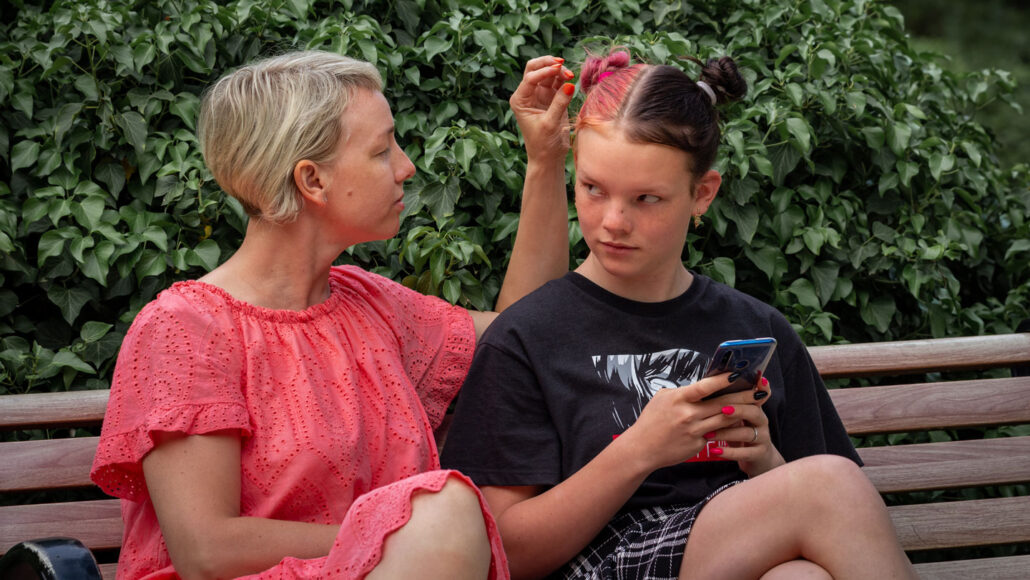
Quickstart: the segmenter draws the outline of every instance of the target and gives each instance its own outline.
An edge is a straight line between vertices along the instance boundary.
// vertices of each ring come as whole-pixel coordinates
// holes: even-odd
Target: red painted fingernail
[[[714,447],[709,450],[710,455],[722,455],[724,450],[720,447]]]
[[[572,96],[575,91],[575,85],[571,83],[565,83],[562,87],[562,91],[567,95]]]
[[[704,438],[707,439],[713,439],[715,436],[716,435],[714,431],[713,432],[709,432],[705,434],[704,433]]]
[[[769,382],[767,378],[763,377],[762,376],[761,381],[762,386],[769,386]]]
[[[731,415],[735,412],[735,408],[732,406],[726,406],[721,409],[722,413],[726,415]]]
[[[555,57],[555,60],[559,63],[564,63],[565,61],[565,59],[560,57]]]
[[[563,74],[566,79],[571,79],[576,75],[570,70],[565,70]]]

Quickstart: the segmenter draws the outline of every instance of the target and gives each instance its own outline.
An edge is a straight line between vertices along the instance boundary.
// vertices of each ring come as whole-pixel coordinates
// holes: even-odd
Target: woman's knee
[[[818,504],[822,507],[834,510],[868,509],[868,507],[883,505],[878,492],[858,465],[849,459],[840,456],[827,454],[806,457],[789,463],[784,466],[792,469],[791,479],[797,493],[808,502]]]

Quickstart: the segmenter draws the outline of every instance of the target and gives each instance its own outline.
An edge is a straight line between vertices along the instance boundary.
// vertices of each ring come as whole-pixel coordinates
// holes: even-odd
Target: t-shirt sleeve
[[[846,457],[863,465],[838,415],[827,390],[805,346],[786,320],[781,318],[777,329],[780,337],[777,351],[781,359],[784,381],[789,387],[785,391],[788,398],[783,406],[782,433],[778,448],[787,461],[821,453],[830,453]]]
[[[112,496],[135,500],[146,494],[141,461],[154,447],[153,433],[158,432],[174,432],[192,435],[237,429],[242,436],[250,436],[251,427],[242,384],[240,340],[231,325],[220,324],[208,314],[197,311],[178,295],[167,292],[142,310],[128,332],[118,356],[109,401],[91,477],[104,491]]]
[[[561,480],[561,450],[560,441],[545,398],[531,366],[522,353],[484,341],[479,347],[457,402],[454,418],[441,456],[442,464],[465,473],[478,485],[557,485]]]
[[[476,341],[475,330],[471,316],[466,309],[453,305],[437,297],[422,294],[384,277],[361,271],[367,281],[377,289],[370,294],[376,307],[397,339],[404,367],[416,390],[433,428],[440,425],[447,410],[462,384],[471,363]]]

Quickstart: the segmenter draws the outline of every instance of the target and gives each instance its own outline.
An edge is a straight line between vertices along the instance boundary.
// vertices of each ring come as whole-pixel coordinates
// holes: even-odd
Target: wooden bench
[[[891,503],[905,502],[889,508],[905,549],[918,561],[930,550],[953,549],[1014,544],[1016,555],[986,558],[946,555],[947,560],[916,564],[923,578],[1021,579],[1030,577],[1030,494],[1024,484],[1030,481],[1030,436],[983,437],[981,429],[1007,425],[1030,424],[1030,376],[990,378],[981,373],[974,379],[942,380],[939,373],[1030,366],[1030,333],[1008,335],[817,347],[809,349],[821,374],[827,379],[910,375],[914,382],[887,386],[869,386],[831,390],[831,396],[850,434],[861,437],[888,433],[961,430],[962,440],[859,448],[868,476]],[[0,430],[46,429],[64,438],[0,443],[0,554],[22,540],[64,535],[79,539],[96,554],[104,578],[113,578],[122,529],[118,500],[86,498],[55,502],[37,492],[95,490],[87,477],[98,440],[95,436],[75,437],[83,427],[97,428],[102,421],[108,395],[106,391],[74,392],[0,396]],[[925,495],[986,486],[1009,486],[985,499],[934,498],[921,504],[899,494]]]

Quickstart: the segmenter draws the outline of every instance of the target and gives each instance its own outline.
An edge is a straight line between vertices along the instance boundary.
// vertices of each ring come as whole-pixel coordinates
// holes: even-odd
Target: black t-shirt
[[[696,273],[689,290],[674,299],[658,303],[637,302],[614,295],[576,273],[568,273],[512,305],[493,322],[478,346],[472,366],[460,394],[442,457],[443,466],[467,473],[479,486],[556,485],[579,470],[633,423],[656,390],[699,381],[717,345],[726,340],[772,337],[779,342],[765,374],[773,392],[763,408],[769,419],[773,442],[787,461],[819,453],[834,453],[860,462],[801,339],[779,312],[760,301]],[[746,477],[735,462],[713,459],[705,451],[692,461],[654,471],[623,507],[623,511],[658,505],[695,503],[723,484]]]

